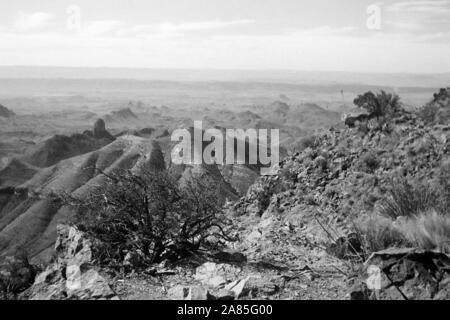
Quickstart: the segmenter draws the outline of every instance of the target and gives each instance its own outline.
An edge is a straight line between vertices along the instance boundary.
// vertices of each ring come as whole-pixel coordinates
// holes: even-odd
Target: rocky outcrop
[[[357,218],[374,212],[389,193],[393,177],[403,177],[429,185],[440,179],[450,150],[450,125],[428,124],[417,114],[404,111],[385,123],[382,119],[371,119],[353,128],[338,129],[333,128],[314,137],[306,149],[285,159],[280,165],[281,169],[277,175],[261,177],[230,210],[242,231],[241,241],[237,247],[250,261],[258,259],[282,262],[294,265],[303,261],[315,271],[308,274],[314,283],[321,282],[321,273],[330,272],[326,269],[347,270],[341,258],[349,258],[359,252],[360,238],[354,238],[354,222]],[[372,271],[368,266],[389,261],[386,271],[395,284],[383,283],[379,299],[402,299],[402,291],[408,299],[448,299],[448,256],[440,254],[407,249],[408,253],[393,252],[376,255],[363,272]],[[350,298],[369,298],[372,294],[365,283],[369,275],[359,276]],[[338,245],[332,253],[331,242]],[[342,254],[336,254],[348,245]],[[336,287],[340,291],[341,285],[337,283]],[[330,283],[323,286],[331,289]],[[320,252],[324,243],[326,248]]]
[[[82,134],[74,134],[69,136],[63,135],[56,135],[44,141],[29,149],[21,159],[23,161],[34,166],[42,168],[48,167],[58,163],[62,160],[91,152],[99,149],[107,145],[116,139],[106,130],[104,121],[100,118],[95,124],[92,132],[90,131],[86,131]]]
[[[117,299],[116,295],[109,285],[107,280],[93,265],[91,242],[85,235],[74,227],[63,225],[58,225],[57,230],[58,235],[55,247],[56,256],[55,261],[36,277],[33,285],[26,293],[26,297],[33,300],[44,300],[75,299],[79,300],[104,299]]]
[[[229,264],[218,264],[211,262],[207,262],[201,266],[196,269],[195,279],[201,282],[203,285],[208,286],[215,288],[219,287],[237,278],[241,271],[239,268]]]
[[[197,268],[194,278],[197,282],[189,285],[177,285],[169,289],[167,293],[168,298],[174,300],[233,300],[243,298],[265,297],[273,295],[279,291],[284,284],[284,279],[280,277],[267,278],[261,274],[253,272],[245,271],[239,267],[228,264],[218,264],[211,262],[207,262]]]
[[[0,104],[0,117],[7,118],[11,118],[9,117],[15,116],[15,113],[7,108]]]
[[[397,249],[393,248],[374,253],[366,262],[363,268],[355,280],[349,294],[351,299],[404,300],[446,300],[450,299],[450,257],[446,254],[430,251],[414,249]]]
[[[415,177],[426,182],[436,178],[442,163],[447,159],[450,148],[450,127],[439,125],[427,126],[417,115],[406,113],[393,120],[388,131],[383,130],[375,124],[365,132],[359,128],[339,130],[333,128],[314,139],[313,144],[302,152],[287,158],[281,163],[281,169],[278,175],[260,178],[234,206],[235,215],[251,214],[261,216],[265,211],[278,212],[286,212],[299,205],[309,206],[316,211],[330,211],[343,225],[348,224],[345,218],[354,218],[353,214],[362,214],[361,210],[369,212],[386,193],[393,177],[406,176]]]
[[[103,119],[99,119],[95,122],[93,130],[93,137],[96,139],[109,139],[114,140],[114,138],[106,129],[106,125],[104,120]]]

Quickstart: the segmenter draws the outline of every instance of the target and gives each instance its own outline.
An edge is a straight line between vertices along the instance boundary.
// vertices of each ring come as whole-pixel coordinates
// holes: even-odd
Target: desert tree
[[[223,211],[216,183],[206,176],[194,176],[181,182],[174,179],[167,170],[160,170],[153,168],[142,169],[139,173],[124,170],[107,173],[102,172],[106,179],[102,186],[96,187],[88,196],[81,199],[71,195],[64,194],[52,195],[55,201],[73,208],[76,213],[75,224],[95,241],[94,254],[99,264],[120,267],[126,257],[131,255],[143,266],[159,262],[166,259],[174,261],[205,249],[221,246],[224,242],[236,240],[230,236],[230,222]]]
[[[360,108],[365,109],[368,113],[370,117],[379,117],[392,115],[398,112],[401,108],[400,98],[397,94],[393,93],[388,93],[382,90],[382,91],[378,93],[373,93],[371,90],[365,93],[357,96],[354,100],[354,104]]]

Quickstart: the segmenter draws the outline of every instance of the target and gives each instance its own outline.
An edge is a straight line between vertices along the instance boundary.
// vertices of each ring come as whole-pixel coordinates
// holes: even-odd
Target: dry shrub
[[[320,142],[319,138],[315,135],[311,135],[302,138],[298,141],[296,150],[300,152],[308,148],[310,148],[315,149],[320,143]]]
[[[358,163],[358,169],[364,172],[373,174],[380,166],[380,161],[375,153],[369,152],[362,157]]]
[[[31,286],[34,280],[37,270],[37,268],[30,263],[26,252],[19,249],[19,252],[14,256],[3,257],[0,261],[0,300],[16,300],[19,294],[21,293]]]
[[[433,250],[438,250],[442,252],[450,253],[450,216],[437,213],[435,210],[420,214],[414,218],[400,220],[397,224],[398,230],[412,243],[416,246],[424,249]]]
[[[387,197],[380,203],[379,210],[381,214],[395,219],[398,217],[413,217],[423,212],[434,209],[440,212],[443,208],[442,202],[446,200],[442,194],[440,189],[432,185],[423,183],[419,181],[410,182],[405,178],[401,178],[391,182],[391,187]]]
[[[439,105],[432,103],[428,103],[419,110],[418,109],[418,114],[426,123],[430,123],[435,122],[440,109]]]
[[[441,191],[442,199],[443,197],[443,202],[442,206],[447,209],[450,205],[450,159],[449,159],[443,163],[442,164],[439,169],[439,171],[437,177],[437,183]]]
[[[121,267],[124,260],[131,256],[143,266],[166,260],[177,260],[196,252],[209,245],[219,245],[223,241],[233,241],[226,230],[229,223],[222,209],[219,199],[219,191],[215,183],[206,177],[195,177],[180,184],[165,171],[151,170],[138,175],[125,171],[108,174],[106,184],[92,191],[90,195],[82,199],[75,198],[69,195],[57,195],[56,200],[77,210],[75,225],[95,240],[94,253],[95,258],[100,265],[107,265],[111,267]]]
[[[356,232],[359,236],[366,256],[370,255],[370,253],[382,250],[391,247],[400,247],[411,246],[405,235],[400,230],[396,228],[391,219],[377,215],[371,215],[362,218],[355,223]]]
[[[371,253],[392,247],[414,247],[429,250],[436,250],[446,253],[450,253],[450,216],[437,213],[436,211],[432,210],[412,217],[400,217],[395,220],[375,214],[361,218],[355,224],[355,231],[358,235],[363,249],[364,256],[368,257]]]
[[[438,92],[433,95],[433,99],[420,109],[418,111],[418,115],[427,123],[439,123],[444,124],[448,121],[449,117],[448,107],[450,103],[450,88],[441,88]]]
[[[400,97],[396,94],[383,91],[376,93],[370,91],[363,94],[357,96],[354,100],[354,104],[360,108],[364,109],[368,112],[370,116],[375,117],[391,116],[400,111],[401,107]]]

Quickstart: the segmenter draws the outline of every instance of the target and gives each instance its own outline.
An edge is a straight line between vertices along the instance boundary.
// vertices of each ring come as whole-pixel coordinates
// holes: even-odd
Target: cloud
[[[429,0],[424,1],[408,1],[398,2],[393,4],[388,7],[388,10],[392,12],[402,12],[426,14],[440,15],[449,14],[450,12],[450,1],[446,0],[434,0],[436,1]]]
[[[354,37],[334,30],[335,34],[323,31],[329,28],[322,27],[317,30],[301,31],[274,35],[221,33],[208,37],[169,37],[149,36],[145,38],[133,37],[119,37],[112,34],[79,36],[75,34],[59,33],[46,33],[0,34],[0,61],[5,61],[9,64],[85,66],[147,67],[170,68],[214,68],[333,70],[393,72],[439,72],[450,69],[450,60],[446,59],[450,54],[450,45],[443,42],[423,43],[406,41],[402,35],[386,35],[378,32],[375,39],[368,37]]]
[[[338,36],[342,36],[354,34],[354,33],[359,29],[353,26],[333,27],[326,25],[325,26],[315,27],[317,28],[305,29],[291,29],[287,32],[296,35],[321,36],[330,36],[334,35]]]
[[[445,40],[449,38],[450,22],[448,18],[450,15],[450,0],[419,0],[415,1],[407,1],[397,2],[387,6],[384,16],[384,24],[387,32],[398,34],[403,34],[413,41],[418,41],[420,42]]]
[[[254,20],[242,20],[226,21],[215,20],[211,21],[205,21],[186,23],[179,24],[165,23],[159,25],[159,29],[165,32],[181,32],[194,31],[207,30],[227,28],[237,26],[245,25],[254,23]]]
[[[44,27],[48,25],[49,23],[54,17],[52,14],[44,12],[39,12],[29,13],[19,12],[14,24],[14,29],[21,31],[29,31],[39,29]]]
[[[423,29],[422,24],[420,24],[416,22],[410,21],[404,21],[396,20],[394,21],[388,20],[383,23],[387,26],[391,27],[395,30],[400,31],[398,30],[412,32],[420,31]]]
[[[368,32],[362,27],[325,25],[314,28],[287,28],[281,25],[274,28],[272,23],[250,20],[210,20],[191,22],[140,24],[116,20],[106,20],[82,21],[81,29],[75,33],[66,30],[63,23],[58,28],[40,30],[36,32],[20,32],[13,25],[0,30],[0,60],[10,64],[88,66],[104,66],[182,68],[237,68],[264,69],[268,68],[283,69],[373,71],[400,71],[423,72],[450,70],[450,62],[447,58],[450,54],[450,42],[446,41],[445,17],[433,20],[433,26],[411,15],[404,4],[383,13],[383,20],[393,22],[378,32]],[[34,18],[21,26],[24,31],[41,28],[53,20],[51,15],[31,14]],[[426,24],[428,29],[419,29]],[[413,1],[418,9],[418,1]],[[51,27],[58,27],[54,22]],[[422,7],[425,1],[420,1]]]
[[[101,35],[109,33],[116,31],[118,31],[118,29],[124,25],[124,23],[120,21],[116,20],[97,20],[85,24],[82,29],[81,32],[86,35]]]
[[[146,35],[173,36],[189,34],[202,31],[208,31],[224,29],[240,26],[243,26],[255,23],[255,20],[234,20],[230,21],[213,20],[209,21],[189,22],[179,24],[167,22],[155,25],[147,24],[126,27],[118,31],[118,34],[124,36],[129,35],[133,36]]]

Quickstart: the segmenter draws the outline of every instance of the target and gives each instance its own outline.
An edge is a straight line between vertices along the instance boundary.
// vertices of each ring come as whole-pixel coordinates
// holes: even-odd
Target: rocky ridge
[[[232,208],[232,213],[237,216],[252,216],[263,217],[274,213],[287,214],[301,207],[303,211],[311,211],[321,215],[328,223],[335,222],[337,227],[346,225],[347,220],[364,211],[370,212],[386,192],[393,177],[400,176],[410,176],[422,180],[431,180],[435,178],[439,167],[449,159],[450,145],[450,124],[428,126],[414,114],[407,112],[395,119],[388,131],[380,130],[379,124],[373,123],[363,131],[361,127],[341,130],[330,129],[322,135],[313,137],[311,145],[302,152],[287,158],[282,162],[280,171],[277,175],[261,177]]]
[[[174,265],[165,261],[139,273],[113,275],[114,279],[106,280],[91,266],[88,246],[81,236],[59,236],[56,248],[62,239],[70,239],[59,252],[67,252],[35,279],[35,283],[28,292],[29,297],[50,298],[54,295],[59,298],[104,298],[139,299],[185,299],[189,300],[232,299],[450,299],[449,258],[447,254],[411,248],[387,250],[375,253],[357,270],[345,260],[339,259],[329,252],[327,246],[332,231],[334,237],[345,237],[351,234],[352,221],[358,216],[376,210],[379,201],[386,195],[391,178],[408,176],[423,181],[436,180],[440,167],[448,163],[450,147],[450,123],[427,123],[415,113],[403,112],[387,123],[372,120],[354,127],[341,130],[333,128],[321,135],[313,137],[305,150],[283,160],[279,174],[260,178],[238,202],[228,208],[228,214],[233,217],[239,241],[228,243],[229,250],[192,258]],[[98,280],[80,283],[97,283],[106,291],[81,287],[81,291],[69,291],[67,280],[56,280],[56,289],[46,276],[62,269],[67,273]],[[374,265],[381,278],[380,289],[372,290],[368,283]],[[69,227],[58,227],[70,233],[79,234]],[[72,247],[82,249],[73,254]],[[85,261],[88,268],[83,268]]]

